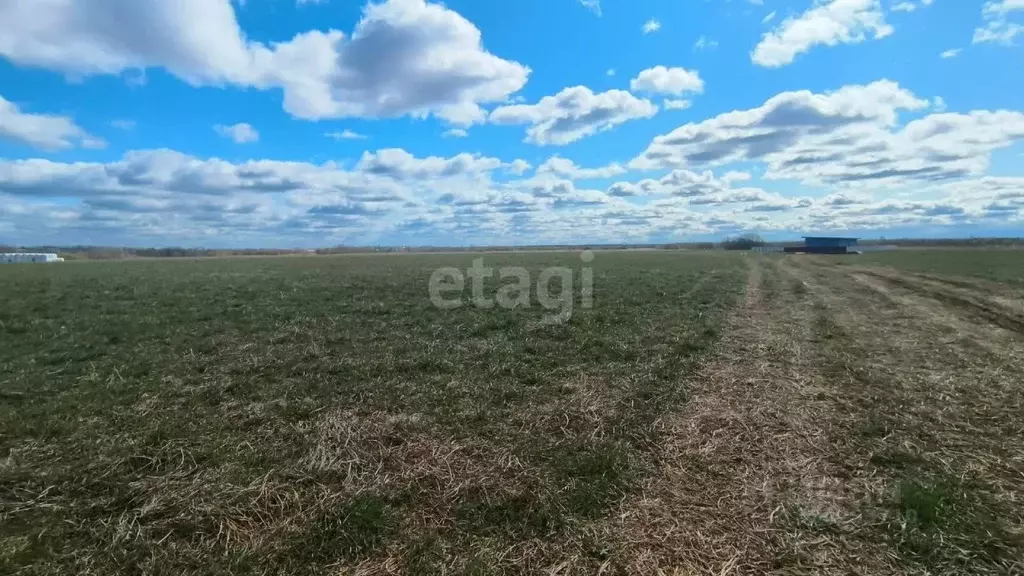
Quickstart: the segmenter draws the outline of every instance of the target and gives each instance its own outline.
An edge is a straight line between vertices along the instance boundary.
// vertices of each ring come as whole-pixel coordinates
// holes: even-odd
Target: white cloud
[[[955,223],[994,224],[1020,223],[1024,209],[1024,177],[982,177],[927,185],[927,199],[896,193],[883,185],[860,191],[842,190],[814,200],[799,194],[784,196],[745,184],[751,175],[740,172],[713,173],[676,169],[660,178],[613,184],[607,191],[583,189],[547,170],[532,178],[495,183],[486,178],[492,168],[519,175],[530,169],[526,161],[505,162],[469,155],[447,158],[416,158],[403,151],[378,153],[363,166],[348,171],[335,165],[259,160],[239,163],[198,158],[166,150],[129,152],[121,160],[105,163],[26,160],[0,161],[0,201],[6,211],[2,231],[20,238],[71,238],[85,243],[268,246],[321,246],[347,242],[378,243],[384,237],[395,243],[442,244],[455,237],[468,242],[517,244],[643,241],[653,237],[685,238],[694,234],[727,235],[739,230],[801,231],[890,228],[894,226],[940,226]]]
[[[940,182],[981,175],[988,170],[991,151],[1009,146],[1024,137],[1024,114],[1005,111],[975,111],[968,113],[936,113],[910,122],[900,129],[893,131],[878,125],[837,131],[833,137],[807,141],[766,159],[768,163],[766,177],[796,179],[806,182],[827,182],[851,185],[875,185],[879,182]]]
[[[706,49],[710,50],[718,47],[719,44],[717,40],[710,39],[703,35],[701,35],[696,41],[694,45],[694,50],[698,51],[702,51]]]
[[[564,145],[633,119],[653,117],[658,108],[648,100],[637,98],[628,92],[620,90],[611,90],[596,94],[583,85],[564,89],[555,95],[542,98],[538,103],[501,106],[490,112],[490,121],[499,124],[528,124],[526,141],[540,145]]]
[[[244,192],[268,194],[303,191],[335,192],[342,190],[353,191],[353,198],[358,196],[356,184],[369,182],[366,174],[342,171],[332,164],[317,165],[304,163],[264,160],[258,160],[237,164],[218,159],[205,160],[170,150],[146,150],[126,153],[121,160],[104,164],[83,162],[61,163],[38,159],[4,162],[0,171],[0,191],[10,194],[37,196],[57,193],[88,197],[94,195],[142,196],[172,194],[221,195]],[[62,182],[61,189],[52,188],[53,182]]]
[[[686,93],[703,93],[704,84],[697,71],[691,71],[677,67],[669,68],[659,65],[640,72],[637,77],[631,80],[630,89],[634,91],[680,95]]]
[[[626,169],[616,162],[603,167],[595,168],[583,168],[576,165],[573,161],[556,155],[551,157],[536,169],[537,174],[551,174],[564,177],[572,180],[594,178],[607,178],[625,173]]]
[[[684,99],[667,99],[662,102],[663,108],[667,110],[680,110],[689,108],[692,104],[692,102],[688,100]]]
[[[912,2],[908,1],[903,1],[893,5],[891,8],[892,11],[901,12],[913,12],[918,6]]]
[[[863,42],[869,38],[880,39],[889,35],[894,31],[885,21],[879,0],[830,0],[825,3],[818,3],[799,16],[786,19],[773,30],[765,34],[751,54],[752,61],[760,66],[778,67],[790,64],[799,55],[808,51],[816,45],[833,46],[840,44],[854,44]]]
[[[649,34],[658,31],[661,27],[661,22],[655,19],[651,19],[646,21],[642,27],[643,34]]]
[[[521,159],[517,159],[507,165],[505,169],[510,173],[517,175],[522,175],[533,167],[529,162]]]
[[[890,81],[880,81],[866,86],[848,86],[831,93],[815,94],[808,91],[784,92],[771,98],[758,108],[728,112],[698,123],[686,124],[665,135],[656,137],[646,151],[631,164],[638,168],[667,168],[698,164],[717,164],[759,158],[788,149],[806,139],[827,136],[845,127],[871,125],[891,125],[896,122],[898,109],[922,109],[929,104]]]
[[[612,68],[610,68],[606,70],[606,76],[612,77],[616,75],[616,69]]]
[[[593,12],[598,16],[602,16],[602,11],[601,7],[600,0],[579,0],[580,4]]]
[[[991,0],[983,6],[983,14],[988,15],[1004,15],[1016,11],[1024,11],[1024,0]]]
[[[646,179],[636,183],[619,182],[612,185],[609,190],[612,195],[667,195],[687,197],[702,196],[730,191],[733,182],[749,180],[749,174],[738,172],[729,172],[721,178],[716,178],[710,170],[699,173],[684,169],[676,169],[657,180]]]
[[[739,204],[747,204],[742,209],[749,212],[775,212],[796,210],[810,207],[813,203],[807,198],[789,198],[754,187],[732,187],[735,183],[747,181],[751,175],[743,172],[729,172],[718,178],[710,171],[698,173],[687,170],[674,170],[658,180],[648,179],[637,182],[616,182],[609,187],[608,195],[612,197],[634,197],[669,196],[669,198],[657,199],[648,204],[659,211],[684,206],[705,208]]]
[[[488,178],[492,170],[503,169],[515,174],[527,170],[530,164],[520,160],[505,164],[499,159],[464,153],[449,157],[416,157],[401,149],[383,149],[375,152],[366,152],[352,170],[346,170],[330,162],[318,165],[309,163],[262,160],[233,163],[218,159],[202,159],[169,150],[151,150],[128,152],[121,160],[104,164],[83,162],[61,163],[38,159],[0,162],[0,193],[23,197],[74,196],[89,200],[132,201],[198,196],[202,197],[283,196],[290,205],[310,206],[331,203],[405,203],[415,200],[414,191],[426,191],[463,186],[474,189],[490,186]]]
[[[1004,20],[993,20],[988,22],[986,26],[982,28],[980,27],[975,30],[972,40],[973,43],[993,43],[1007,45],[1011,45],[1017,36],[1024,32],[1024,26]]]
[[[217,134],[225,138],[229,138],[237,144],[257,142],[259,139],[259,133],[254,127],[247,123],[239,123],[232,125],[215,125],[214,130]]]
[[[991,0],[983,6],[982,14],[984,25],[975,29],[972,41],[974,43],[994,43],[1008,45],[1012,44],[1017,35],[1024,33],[1024,25],[1010,20],[1012,12],[1024,11],[1024,0]]]
[[[375,153],[365,151],[356,166],[357,171],[403,180],[414,179],[420,180],[462,176],[473,177],[494,170],[502,166],[501,160],[476,154],[462,153],[450,158],[436,157],[417,158],[403,149],[380,149]]]
[[[978,110],[967,113],[933,113],[898,127],[898,113],[902,110],[921,110],[930,107],[941,111],[945,104],[940,98],[928,103],[891,82],[882,81],[864,86],[848,86],[834,92],[816,95],[805,91],[781,93],[755,109],[729,112],[697,123],[687,124],[654,139],[645,152],[629,164],[633,168],[644,169],[726,164],[743,161],[758,161],[766,163],[765,178],[795,180],[811,185],[876,185],[880,182],[922,183],[947,181],[984,174],[988,168],[990,153],[1024,138],[1024,112]]]
[[[343,171],[330,164],[319,165],[261,160],[235,164],[216,159],[205,160],[166,150],[130,152],[119,161],[107,163],[62,163],[43,160],[0,161],[0,196],[16,199],[48,217],[17,224],[24,235],[51,227],[82,241],[96,243],[103,237],[117,237],[121,243],[162,243],[173,237],[191,242],[223,242],[225,237],[247,243],[254,237],[281,239],[298,233],[321,241],[332,232],[355,227],[365,233],[375,217],[402,207],[411,197],[401,186],[370,174]],[[79,205],[50,205],[48,199],[54,196],[78,197]]]
[[[237,85],[266,89],[283,88],[285,109],[294,116],[309,119],[355,117],[371,118],[434,115],[459,124],[470,124],[486,117],[478,104],[504,101],[525,84],[530,69],[515,62],[504,60],[484,50],[479,30],[465,18],[443,6],[419,0],[390,0],[365,6],[363,17],[349,37],[337,30],[303,32],[288,41],[267,45],[247,40],[236,19],[234,9],[228,0],[136,0],[131,2],[92,0],[84,5],[78,0],[40,0],[32,2],[5,2],[0,5],[0,54],[18,65],[43,67],[76,76],[121,73],[158,66],[194,85]],[[132,27],[117,24],[131,20]]]
[[[446,131],[442,133],[442,137],[446,137],[463,138],[468,137],[468,131],[464,129],[458,128],[454,128]]]
[[[762,19],[762,24],[766,24],[772,21],[776,17],[777,13],[777,12],[773,10],[764,17]]]
[[[116,119],[110,122],[111,126],[118,129],[127,131],[134,130],[137,124],[134,120],[124,119]]]
[[[342,131],[336,131],[325,133],[326,137],[333,139],[337,141],[344,140],[358,140],[367,139],[368,136],[353,131],[349,129],[346,129]]]
[[[953,49],[949,49],[944,51],[939,56],[944,59],[949,59],[958,56],[962,49],[958,48]]]
[[[86,148],[102,148],[107,144],[101,139],[91,136],[69,117],[46,114],[36,114],[24,112],[15,104],[0,96],[0,138],[13,141],[17,143],[46,150],[57,150],[71,148],[76,146]]]

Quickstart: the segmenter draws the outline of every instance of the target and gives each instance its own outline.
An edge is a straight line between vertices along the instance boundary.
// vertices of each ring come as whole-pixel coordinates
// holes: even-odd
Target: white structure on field
[[[0,263],[29,263],[36,262],[40,263],[59,262],[65,261],[53,253],[0,253]]]

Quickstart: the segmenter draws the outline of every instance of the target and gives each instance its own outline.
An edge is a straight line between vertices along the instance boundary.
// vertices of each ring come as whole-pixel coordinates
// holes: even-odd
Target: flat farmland
[[[894,574],[1003,574],[1020,572],[1024,552],[1024,313],[1021,298],[1024,259],[1015,252],[971,251],[971,272],[928,250],[837,258],[693,252],[596,252],[591,262],[577,253],[409,254],[95,262],[3,267],[0,276],[0,572],[16,574]],[[445,285],[444,298],[462,305],[437,307],[429,291],[435,271],[448,268],[465,276],[462,290]],[[510,305],[498,270],[515,266],[529,276],[529,288]],[[470,270],[477,259],[494,273],[475,289]],[[552,266],[559,270],[545,289],[536,284]]]
[[[966,277],[1006,284],[1024,291],[1024,250],[1016,249],[994,249],[990,250],[968,249],[929,249],[925,250],[897,250],[872,252],[862,255],[861,259],[853,259],[854,263],[869,263],[893,267],[911,272],[938,274],[954,277]]]

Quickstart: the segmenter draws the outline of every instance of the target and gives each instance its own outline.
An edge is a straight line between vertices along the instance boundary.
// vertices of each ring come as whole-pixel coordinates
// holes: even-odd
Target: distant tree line
[[[877,244],[910,247],[1015,247],[1024,246],[1024,238],[1005,237],[1001,238],[972,237],[968,238],[934,238],[912,239],[888,239],[883,237],[878,239],[864,239],[859,242],[868,245]]]
[[[756,247],[765,246],[765,241],[759,235],[750,233],[743,234],[725,239],[721,244],[723,249],[728,250],[750,250]]]
[[[266,256],[313,253],[326,255],[331,254],[407,252],[468,252],[491,251],[544,250],[558,251],[639,249],[658,250],[688,249],[693,250],[750,250],[756,247],[768,245],[758,234],[747,233],[727,238],[719,243],[707,242],[654,243],[646,244],[615,244],[487,246],[337,246],[312,250],[282,249],[214,249],[173,247],[151,248],[128,248],[80,245],[64,246],[16,246],[8,244],[0,244],[0,252],[30,252],[55,253],[68,260],[148,258],[249,256]],[[860,243],[864,245],[886,245],[908,247],[1024,247],[1024,238],[940,238],[918,239],[890,239],[882,238],[862,238]],[[774,241],[774,246],[787,244]]]
[[[208,257],[241,256],[266,256],[309,253],[304,250],[272,249],[214,249],[171,247],[155,248],[132,248],[89,246],[40,246],[18,247],[7,245],[0,245],[0,252],[30,252],[55,253],[68,260],[101,260],[139,258]]]

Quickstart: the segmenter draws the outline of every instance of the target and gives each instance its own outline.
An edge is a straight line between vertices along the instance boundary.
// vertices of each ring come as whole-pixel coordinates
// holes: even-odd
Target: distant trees
[[[764,246],[766,242],[757,234],[748,233],[728,238],[721,243],[724,250],[750,250],[755,247]]]

